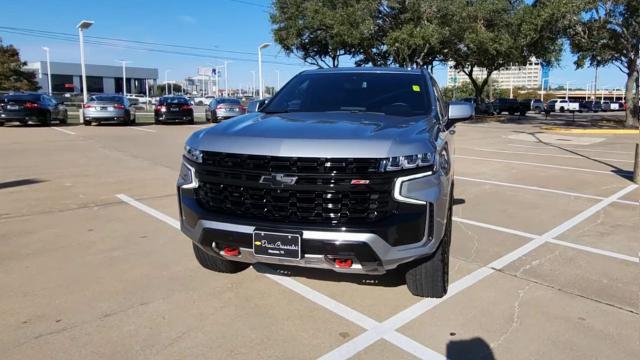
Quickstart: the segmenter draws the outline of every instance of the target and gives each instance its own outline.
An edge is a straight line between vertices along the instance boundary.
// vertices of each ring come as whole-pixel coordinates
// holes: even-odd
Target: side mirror
[[[475,114],[475,110],[473,104],[465,102],[461,102],[455,101],[457,102],[449,102],[449,108],[448,117],[451,122],[455,123],[463,121],[472,119]]]

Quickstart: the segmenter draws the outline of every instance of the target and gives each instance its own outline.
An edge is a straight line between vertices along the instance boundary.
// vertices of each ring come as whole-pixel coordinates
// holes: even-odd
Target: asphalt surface
[[[0,359],[133,359],[220,358],[235,359],[390,358],[516,359],[637,359],[640,348],[640,280],[639,276],[640,190],[627,179],[632,168],[634,135],[560,135],[543,131],[534,123],[479,123],[457,125],[455,166],[456,186],[449,295],[441,300],[412,297],[397,274],[367,277],[283,267],[256,266],[236,275],[217,274],[201,268],[193,256],[189,240],[176,229],[178,213],[175,186],[183,142],[190,133],[205,125],[74,126],[36,127],[4,126],[0,131]]]

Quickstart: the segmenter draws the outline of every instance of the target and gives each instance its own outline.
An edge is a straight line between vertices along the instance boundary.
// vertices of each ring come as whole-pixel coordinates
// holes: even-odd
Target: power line
[[[255,55],[255,52],[250,52],[234,50],[226,50],[222,49],[192,46],[168,43],[164,43],[145,41],[98,36],[84,35],[85,39],[90,39],[107,40],[128,43],[132,43],[146,45],[180,48],[194,50],[218,52],[242,55]],[[42,30],[37,29],[16,27],[0,26],[0,29],[25,32],[37,34],[63,36],[77,39],[77,34]],[[263,56],[277,58],[277,55],[264,54]]]
[[[241,4],[247,5],[264,8],[268,9],[272,8],[270,6],[262,4],[254,3],[249,1],[243,0],[227,0],[225,1],[233,2]]]
[[[98,40],[85,39],[85,43],[95,45],[129,50],[150,52],[166,54],[199,58],[214,59],[211,55],[180,51],[144,47],[134,46],[123,44],[112,43],[104,41]],[[0,26],[0,32],[8,33],[30,37],[43,38],[61,41],[72,42],[78,42],[77,37],[72,34],[68,34],[60,33],[60,35],[52,35],[51,32],[36,33],[27,31],[7,30]],[[299,67],[303,64],[296,64],[267,60],[262,62],[273,64],[288,66],[295,66]],[[242,62],[255,62],[255,59],[251,59],[225,56],[224,59]],[[252,55],[254,53],[247,53]]]

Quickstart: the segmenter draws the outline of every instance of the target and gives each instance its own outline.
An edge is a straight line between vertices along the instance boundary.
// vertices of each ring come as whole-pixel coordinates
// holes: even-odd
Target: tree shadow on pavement
[[[446,358],[452,360],[470,359],[496,360],[490,346],[486,341],[478,337],[476,337],[471,339],[450,341],[447,345],[446,352]]]

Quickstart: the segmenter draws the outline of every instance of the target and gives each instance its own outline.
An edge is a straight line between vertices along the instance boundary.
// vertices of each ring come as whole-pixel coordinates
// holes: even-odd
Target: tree
[[[376,27],[374,23],[380,9],[380,0],[317,0],[313,1],[299,0],[275,0],[270,18],[273,27],[272,31],[275,41],[280,45],[287,55],[294,55],[308,64],[320,67],[338,67],[343,56],[351,57],[366,44],[373,45],[371,41]]]
[[[181,85],[176,83],[172,83],[174,84],[169,84],[167,85],[169,94],[183,93],[182,92],[183,90]],[[168,94],[165,94],[165,86],[166,85],[162,84],[156,86],[155,93],[158,96],[163,96]],[[173,89],[173,93],[172,91],[171,89]]]
[[[492,74],[499,70],[509,66],[524,66],[532,57],[536,57],[550,67],[559,61],[562,50],[561,40],[564,27],[569,23],[567,19],[571,16],[551,7],[549,1],[540,0],[529,4],[523,0],[451,0],[442,8],[446,18],[454,19],[448,21],[451,29],[445,56],[453,63],[454,68],[464,73],[468,78],[475,90],[475,97],[480,98]],[[480,68],[484,69],[483,77],[477,77],[476,72]]]
[[[601,66],[613,64],[628,77],[625,86],[626,92],[625,102],[629,105],[626,112],[626,126],[637,127],[638,123],[636,116],[638,112],[638,94],[634,95],[634,84],[638,78],[638,72],[640,45],[640,2],[636,0],[597,0],[599,1],[579,2],[582,16],[578,18],[569,35],[571,50],[577,57],[575,64],[576,68],[582,68],[586,66]]]
[[[3,45],[1,37],[0,39],[0,89],[4,90],[27,91],[34,91],[40,88],[36,80],[36,74],[31,71],[26,71],[22,69],[28,63],[21,61],[19,51],[12,45]]]

